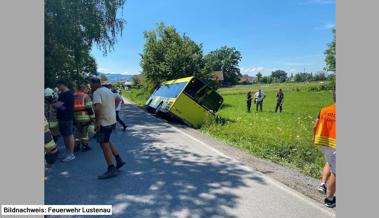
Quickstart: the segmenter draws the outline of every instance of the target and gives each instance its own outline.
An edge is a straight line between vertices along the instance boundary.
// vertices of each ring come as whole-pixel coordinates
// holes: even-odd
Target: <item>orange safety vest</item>
[[[85,102],[85,98],[86,94],[83,92],[75,92],[74,97],[75,97],[74,100],[74,112],[76,112],[85,111],[86,109]]]
[[[314,140],[314,144],[317,145],[330,147],[335,149],[336,147],[336,103],[333,103],[335,104],[323,108],[320,113],[319,121],[317,126]]]
[[[74,95],[74,121],[76,122],[80,122],[84,123],[89,122],[91,118],[88,113],[87,108],[86,102],[85,101],[85,97],[88,95],[83,92],[76,92]]]

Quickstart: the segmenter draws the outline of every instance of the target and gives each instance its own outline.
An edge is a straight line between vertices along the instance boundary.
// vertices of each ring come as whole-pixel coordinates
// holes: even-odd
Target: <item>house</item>
[[[125,86],[130,87],[134,84],[133,80],[125,80],[124,85]]]
[[[222,71],[214,71],[211,75],[210,79],[212,82],[213,83],[217,84],[217,86],[222,86],[224,82],[224,75]]]
[[[247,76],[249,75],[245,75],[241,77],[239,83],[242,84],[252,84],[256,82],[256,78],[255,77]]]

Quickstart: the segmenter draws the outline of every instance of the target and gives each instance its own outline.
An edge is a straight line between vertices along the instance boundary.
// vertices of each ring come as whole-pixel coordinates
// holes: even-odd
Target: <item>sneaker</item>
[[[61,161],[65,162],[69,162],[75,159],[75,156],[73,154],[69,154]]]
[[[320,184],[318,188],[318,191],[323,194],[326,194],[327,192],[327,186],[324,184]]]
[[[332,208],[336,206],[336,198],[334,195],[333,200],[330,200],[327,198],[324,199],[324,205],[327,207]]]
[[[118,169],[125,165],[125,162],[122,160],[116,160],[117,163],[116,168]]]
[[[87,145],[83,145],[82,148],[82,152],[86,152],[92,150],[90,149],[92,148]]]
[[[115,167],[111,167],[113,168],[110,168],[103,174],[99,176],[98,175],[98,179],[106,179],[111,178],[117,176],[117,169]]]

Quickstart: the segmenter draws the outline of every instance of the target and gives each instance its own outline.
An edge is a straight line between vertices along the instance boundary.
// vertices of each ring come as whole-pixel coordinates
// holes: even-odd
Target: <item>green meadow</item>
[[[267,159],[279,164],[294,168],[305,174],[316,178],[320,178],[320,173],[324,163],[323,157],[320,151],[312,142],[313,133],[312,132],[314,121],[320,109],[323,107],[333,103],[332,92],[326,88],[328,84],[317,82],[311,83],[290,83],[263,85],[240,85],[229,88],[221,88],[217,91],[224,97],[224,103],[221,109],[217,114],[219,118],[214,122],[205,125],[200,129],[203,132],[261,158]],[[255,93],[258,89],[262,89],[266,96],[263,105],[263,112],[255,112],[255,105],[253,102],[251,113],[247,113],[246,102],[246,94],[249,90]],[[125,93],[126,97],[140,105],[144,105],[148,96],[143,92],[139,90],[133,90]],[[283,88],[284,93],[283,113],[275,113],[276,99],[276,93],[279,88]]]

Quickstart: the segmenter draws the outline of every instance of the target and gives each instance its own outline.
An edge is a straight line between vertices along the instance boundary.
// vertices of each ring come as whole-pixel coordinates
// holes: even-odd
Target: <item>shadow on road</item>
[[[265,185],[264,180],[225,158],[215,155],[201,154],[189,151],[188,146],[192,141],[179,134],[166,123],[161,122],[147,115],[137,108],[127,105],[127,110],[124,117],[129,127],[125,133],[117,129],[112,136],[113,142],[118,146],[122,157],[127,161],[127,165],[120,172],[117,178],[101,181],[96,179],[97,175],[101,174],[105,168],[105,163],[100,148],[95,142],[91,142],[93,151],[78,154],[77,159],[70,163],[58,163],[51,169],[47,171],[45,181],[45,204],[112,204],[114,217],[232,217],[236,217],[228,213],[227,208],[234,208],[240,203],[237,195],[233,194],[230,190],[248,186],[245,180],[254,180],[256,185]]]

